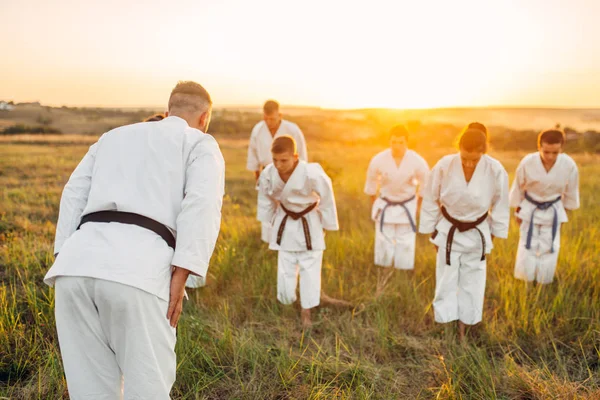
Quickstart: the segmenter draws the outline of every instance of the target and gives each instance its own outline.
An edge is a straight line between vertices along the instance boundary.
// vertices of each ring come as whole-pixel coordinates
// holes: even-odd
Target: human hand
[[[167,318],[170,322],[170,325],[175,328],[176,327],[182,311],[183,303],[183,299],[185,291],[185,285],[190,271],[179,267],[175,266],[172,274],[170,288],[170,300],[167,314]]]

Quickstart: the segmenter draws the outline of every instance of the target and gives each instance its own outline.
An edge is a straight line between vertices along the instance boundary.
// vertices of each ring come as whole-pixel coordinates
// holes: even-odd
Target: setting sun
[[[600,57],[594,47],[600,31],[593,18],[600,14],[600,3],[590,0],[576,0],[565,11],[561,2],[532,1],[393,1],[354,2],[342,1],[306,1],[300,5],[271,1],[245,2],[240,1],[200,2],[183,0],[168,5],[154,0],[142,6],[112,1],[92,4],[35,2],[36,13],[30,13],[31,3],[1,4],[0,32],[5,37],[0,96],[18,101],[38,100],[50,104],[122,106],[163,105],[164,96],[178,79],[192,79],[203,83],[212,92],[217,105],[255,105],[272,96],[285,104],[343,108],[383,107],[408,108],[505,105],[584,107],[600,105],[597,94],[600,89]]]

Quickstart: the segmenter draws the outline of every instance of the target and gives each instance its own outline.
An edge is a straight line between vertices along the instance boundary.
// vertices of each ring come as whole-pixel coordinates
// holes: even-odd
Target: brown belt
[[[301,219],[305,238],[307,247],[307,250],[312,250],[312,244],[310,235],[310,231],[309,227],[308,222],[305,216],[307,214],[314,209],[315,209],[318,203],[315,202],[302,211],[298,213],[291,211],[287,209],[280,203],[281,208],[282,208],[286,215],[283,218],[281,222],[278,230],[277,239],[277,244],[280,245],[281,243],[282,237],[288,217],[290,217],[294,220]]]
[[[102,223],[117,222],[127,224],[136,225],[152,231],[164,239],[168,246],[175,250],[176,242],[175,238],[169,229],[164,225],[159,222],[147,217],[134,213],[115,211],[99,211],[83,216],[77,230],[82,225],[88,222],[104,222]]]

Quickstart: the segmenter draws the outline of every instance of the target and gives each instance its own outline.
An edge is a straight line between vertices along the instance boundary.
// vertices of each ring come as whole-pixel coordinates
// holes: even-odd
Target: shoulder
[[[428,164],[426,160],[418,153],[415,151],[411,149],[410,149],[408,150],[407,151],[407,155],[416,161],[427,166],[428,166]]]
[[[558,156],[562,163],[569,168],[572,168],[577,169],[577,165],[575,161],[572,157],[565,153],[562,153]]]
[[[506,170],[500,161],[486,154],[482,157],[482,158],[493,172],[495,176],[504,175],[508,175]]]
[[[268,164],[262,171],[260,175],[260,179],[265,180],[263,179],[268,179],[269,176],[275,172],[276,172],[276,170],[273,164]]]
[[[197,157],[202,156],[212,156],[221,163],[224,163],[224,159],[218,143],[212,135],[205,133],[193,128],[188,127],[185,132],[187,141],[191,152]]]
[[[522,158],[519,164],[520,165],[525,165],[535,161],[536,157],[539,157],[539,152],[534,152],[526,155]]]
[[[443,170],[448,168],[453,161],[457,160],[460,156],[457,154],[450,154],[445,156],[444,156],[435,164],[434,169],[437,170]]]
[[[314,162],[310,163],[305,163],[307,162],[300,161],[301,164],[302,162],[305,166],[307,175],[310,179],[316,179],[321,177],[325,177],[329,178],[325,171],[319,163]]]
[[[296,123],[286,120],[282,120],[281,123],[285,126],[286,130],[286,131],[302,135],[302,132],[298,125]]]
[[[255,124],[251,132],[251,136],[256,136],[265,125],[265,121],[262,121],[262,120]]]
[[[374,162],[379,162],[387,156],[389,155],[390,151],[390,149],[386,149],[374,155],[371,160],[372,164]]]
[[[138,132],[146,130],[150,131],[154,127],[148,122],[139,122],[137,123],[131,124],[118,127],[112,129],[103,134],[101,137],[107,137],[118,134],[120,135],[133,132]]]

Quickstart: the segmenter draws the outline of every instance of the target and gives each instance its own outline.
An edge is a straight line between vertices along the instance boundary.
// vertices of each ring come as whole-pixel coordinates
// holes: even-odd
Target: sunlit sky
[[[285,105],[307,105],[331,108],[501,106],[600,107],[600,0],[448,0],[330,1],[326,0],[278,1],[211,0],[133,1],[0,0],[0,100],[35,101],[53,105],[133,106],[163,106],[171,89],[178,80],[196,80],[209,90],[216,106],[257,105],[273,97]]]

